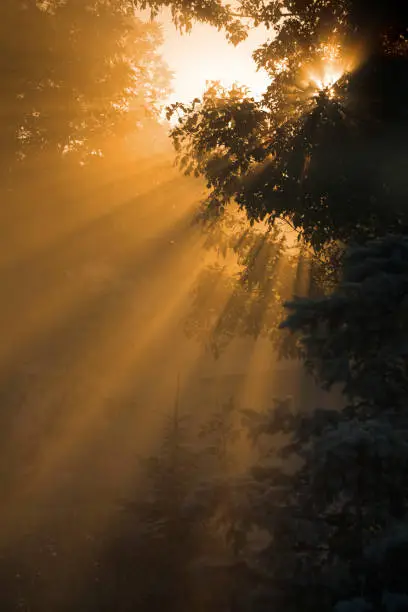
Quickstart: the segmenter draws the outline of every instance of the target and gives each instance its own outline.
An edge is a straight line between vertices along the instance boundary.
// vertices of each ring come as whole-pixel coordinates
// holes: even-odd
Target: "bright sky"
[[[256,72],[256,65],[252,58],[252,52],[270,37],[270,32],[263,28],[252,29],[247,40],[236,47],[228,43],[223,32],[219,32],[213,27],[203,24],[195,24],[190,34],[180,34],[174,26],[168,13],[163,12],[159,20],[163,24],[165,40],[163,47],[163,55],[174,75],[173,87],[174,91],[169,102],[178,101],[188,102],[195,97],[199,97],[204,92],[206,80],[220,80],[224,86],[229,86],[236,83],[248,86],[254,96],[259,96],[267,87],[267,77],[264,71]]]

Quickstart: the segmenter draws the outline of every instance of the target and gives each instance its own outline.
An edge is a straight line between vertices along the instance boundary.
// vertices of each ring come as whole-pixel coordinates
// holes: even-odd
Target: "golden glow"
[[[316,86],[318,90],[326,90],[330,92],[334,93],[333,87],[343,74],[341,70],[332,69],[329,67],[323,71],[323,77],[317,77],[312,73],[310,76],[311,80]]]
[[[51,503],[57,486],[91,500],[96,494],[103,507],[104,521],[109,519],[110,503],[133,486],[130,481],[136,467],[132,457],[136,452],[149,452],[159,433],[157,414],[168,409],[169,388],[178,370],[184,378],[192,377],[191,389],[195,390],[201,371],[202,346],[187,341],[179,325],[190,306],[191,291],[208,260],[199,234],[188,223],[202,190],[202,184],[180,176],[172,166],[172,160],[153,156],[140,165],[118,153],[113,158],[117,164],[105,168],[94,180],[74,185],[63,178],[53,189],[57,195],[61,192],[68,198],[57,206],[47,190],[47,182],[39,178],[34,190],[42,196],[36,210],[44,221],[36,224],[30,207],[24,207],[28,216],[8,214],[7,248],[2,259],[2,279],[8,288],[8,299],[0,308],[5,329],[0,356],[0,371],[5,378],[9,371],[24,391],[24,406],[12,436],[13,447],[31,449],[30,462],[14,474],[6,505],[1,514],[6,529],[0,534],[0,540],[11,541],[22,527],[16,508],[40,509]],[[210,287],[215,308],[214,316],[206,333],[209,340],[222,315],[231,307],[231,288],[221,280]],[[254,392],[253,401],[261,402],[265,390],[257,372],[268,354],[269,346],[261,342],[246,377],[245,388]],[[31,520],[35,530],[50,515],[39,511]],[[214,392],[223,402],[225,389],[214,384]],[[186,409],[194,408],[197,401],[192,391]],[[225,259],[227,276],[236,270]],[[104,482],[100,491],[94,482],[95,476]],[[236,221],[232,232],[240,227],[240,237],[245,228]],[[211,371],[217,371],[218,363],[210,362]],[[203,407],[203,411],[214,409],[212,404]]]
[[[164,12],[159,16],[159,21],[163,22],[165,40],[163,47],[163,54],[171,70],[175,70],[172,85],[173,91],[168,102],[182,101],[187,103],[196,97],[200,97],[205,90],[207,81],[218,81],[224,87],[229,88],[236,84],[246,86],[255,98],[261,97],[269,83],[269,77],[264,70],[257,71],[255,62],[252,58],[252,52],[268,38],[268,31],[261,27],[252,29],[247,39],[236,47],[228,43],[223,32],[219,32],[212,27],[204,24],[194,24],[191,33],[180,36],[171,21],[168,12]]]
[[[318,91],[324,91],[329,98],[333,98],[336,95],[335,88],[336,83],[347,73],[352,71],[356,65],[356,57],[350,53],[345,53],[340,44],[332,42],[330,43],[322,43],[319,50],[320,58],[311,66],[305,71],[305,81]]]
[[[281,395],[282,382],[273,362],[275,350],[267,339],[237,341],[240,317],[251,312],[255,321],[266,328],[274,323],[268,308],[278,289],[271,282],[262,292],[244,295],[244,309],[237,311],[235,274],[242,273],[243,264],[234,254],[220,258],[226,272],[210,283],[200,305],[208,318],[203,324],[202,344],[187,339],[184,327],[198,279],[215,257],[204,248],[205,235],[190,223],[205,187],[201,181],[186,179],[173,166],[173,158],[155,131],[129,134],[125,146],[113,138],[103,145],[103,157],[83,173],[71,165],[58,164],[55,175],[51,152],[35,158],[28,179],[6,195],[7,205],[1,210],[2,246],[0,257],[0,279],[5,297],[0,304],[0,319],[4,325],[0,350],[0,396],[2,408],[3,468],[0,477],[5,492],[1,515],[0,543],[19,553],[21,540],[39,537],[45,570],[34,554],[27,567],[27,576],[47,595],[43,610],[64,609],[81,581],[91,580],[98,555],[116,534],[114,522],[123,520],[122,503],[137,497],[139,470],[138,457],[151,454],[160,442],[162,417],[172,411],[176,374],[181,373],[181,407],[205,421],[218,404],[234,393],[250,407],[267,408],[270,397]],[[173,100],[188,100],[202,93],[207,79],[218,80],[226,87],[239,80],[258,97],[268,83],[265,74],[257,73],[249,53],[260,41],[253,32],[249,42],[236,49],[226,43],[222,34],[198,25],[191,36],[166,41],[165,55],[177,72]],[[233,340],[223,357],[229,372],[204,352],[203,344],[211,342],[224,322]],[[250,228],[242,212],[228,228],[241,253]],[[270,258],[267,240],[252,259],[260,271]],[[284,258],[277,261],[280,277],[288,284],[293,278]],[[59,606],[42,586],[42,573],[64,605]],[[245,439],[236,451],[242,467],[249,457]],[[205,362],[213,379],[207,387],[202,381]],[[55,555],[49,558],[47,540],[55,539]],[[252,228],[265,235],[267,226]]]
[[[192,351],[180,332],[179,323],[188,304],[189,293],[203,265],[201,237],[190,224],[189,218],[196,205],[197,187],[175,172],[169,158],[164,169],[160,159],[146,171],[120,178],[115,184],[116,202],[109,199],[112,209],[104,211],[102,194],[95,193],[102,206],[98,217],[91,206],[93,198],[81,200],[83,208],[72,212],[72,232],[64,233],[58,223],[58,214],[53,215],[55,235],[46,230],[43,252],[39,251],[37,241],[24,246],[21,268],[45,272],[42,291],[34,294],[29,284],[25,291],[19,271],[21,247],[15,243],[8,257],[13,259],[8,279],[10,308],[6,309],[9,321],[0,370],[24,368],[20,379],[29,392],[27,406],[13,436],[14,444],[22,448],[33,439],[41,437],[42,442],[32,454],[28,469],[20,470],[15,476],[2,517],[8,528],[0,533],[1,541],[11,539],[22,529],[14,510],[19,507],[38,508],[52,500],[56,486],[72,463],[87,466],[75,479],[74,488],[86,496],[88,481],[97,457],[105,456],[98,446],[108,443],[111,435],[100,436],[108,422],[121,431],[120,446],[99,469],[105,483],[129,489],[128,481],[137,465],[134,454],[149,445],[154,427],[148,416],[167,402],[169,394],[165,379],[174,376],[176,364],[182,361],[185,371],[193,366]],[[132,405],[125,411],[119,401],[124,390],[133,387]],[[109,515],[111,496],[109,489],[104,493],[104,514]],[[46,518],[46,514],[32,518],[34,528]],[[115,399],[121,410],[112,412],[111,400]],[[31,296],[29,309],[15,306],[29,301],[26,294]],[[19,362],[24,354],[32,356],[23,366]],[[126,192],[129,181],[133,198],[129,202]],[[48,344],[56,354],[48,361]],[[101,244],[105,255],[100,263]],[[144,405],[137,410],[142,396]],[[44,432],[37,428],[42,421]],[[13,324],[17,315],[20,325]],[[71,273],[64,278],[66,268]]]

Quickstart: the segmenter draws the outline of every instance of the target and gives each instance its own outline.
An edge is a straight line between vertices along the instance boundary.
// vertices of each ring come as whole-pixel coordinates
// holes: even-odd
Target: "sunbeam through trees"
[[[0,444],[0,612],[271,612],[408,612],[408,413],[408,207],[408,3],[396,0],[5,0],[0,5],[0,180]]]

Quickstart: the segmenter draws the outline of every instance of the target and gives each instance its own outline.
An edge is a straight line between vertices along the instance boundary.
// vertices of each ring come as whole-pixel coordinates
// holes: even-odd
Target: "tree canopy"
[[[317,249],[334,240],[360,240],[390,231],[406,231],[407,213],[405,202],[408,186],[403,168],[407,161],[406,146],[408,89],[405,77],[408,61],[404,36],[408,27],[408,9],[399,2],[358,2],[294,1],[261,3],[248,0],[241,3],[240,12],[274,29],[274,36],[254,53],[258,65],[268,71],[272,82],[261,100],[255,100],[246,89],[235,87],[229,92],[214,83],[203,97],[188,104],[175,104],[169,110],[169,115],[178,114],[178,121],[171,135],[186,172],[205,176],[210,191],[207,204],[218,212],[233,199],[246,211],[251,220],[285,218]]]
[[[206,23],[215,27],[219,30],[225,31],[227,37],[234,45],[245,39],[247,33],[248,27],[242,23],[241,15],[231,10],[231,6],[225,3],[221,0],[133,0],[135,8],[144,10],[149,9],[152,17],[156,17],[162,9],[166,8],[170,9],[173,20],[176,26],[182,31],[190,31],[194,21],[200,21]]]
[[[133,5],[129,0],[3,0],[0,9],[0,37],[3,59],[0,71],[2,107],[0,146],[3,172],[23,160],[29,159],[41,152],[50,152],[57,155],[69,154],[82,157],[99,152],[109,138],[124,135],[151,115],[168,90],[170,75],[157,50],[162,40],[160,28],[155,23],[146,24],[136,18]]]

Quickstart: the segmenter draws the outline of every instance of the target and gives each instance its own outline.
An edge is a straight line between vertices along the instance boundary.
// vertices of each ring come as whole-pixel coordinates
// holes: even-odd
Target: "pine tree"
[[[345,394],[350,398],[359,399],[376,406],[395,407],[405,403],[407,388],[406,358],[407,354],[407,336],[406,297],[408,284],[408,249],[406,237],[388,236],[371,242],[363,247],[349,249],[344,259],[344,273],[337,289],[330,295],[317,299],[304,298],[289,302],[287,306],[290,314],[282,325],[300,336],[300,346],[307,365],[319,380],[329,389],[334,383],[343,385]]]
[[[298,335],[305,359],[322,382],[329,386],[336,382],[344,382],[349,404],[341,411],[318,408],[311,416],[283,401],[264,416],[247,413],[255,438],[262,434],[270,437],[270,452],[252,471],[252,481],[248,489],[250,497],[249,514],[258,526],[268,533],[263,553],[254,560],[259,570],[259,609],[263,609],[261,602],[292,609],[347,610],[367,609],[378,610],[405,609],[407,595],[405,565],[396,561],[404,556],[408,500],[408,443],[406,409],[405,345],[408,331],[404,323],[405,269],[408,258],[406,239],[389,236],[346,253],[344,279],[332,294],[323,298],[293,300],[288,306],[291,312],[284,325]]]
[[[198,480],[200,467],[200,454],[195,447],[189,416],[180,412],[178,390],[173,411],[166,419],[162,439],[158,451],[152,456],[141,459],[142,477],[146,484],[145,491],[138,491],[138,501],[127,504],[130,520],[135,523],[136,533],[135,541],[136,559],[128,569],[130,584],[134,590],[134,601],[138,608],[148,610],[164,608],[178,612],[189,607],[193,598],[190,566],[199,553],[201,544],[201,521],[191,510],[188,503],[189,497]]]

